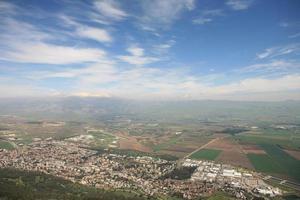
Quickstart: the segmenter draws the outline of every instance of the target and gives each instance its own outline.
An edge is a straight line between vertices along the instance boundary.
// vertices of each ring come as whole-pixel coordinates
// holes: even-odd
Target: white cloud
[[[112,38],[108,32],[107,31],[103,29],[90,27],[84,26],[80,27],[76,30],[76,31],[79,36],[95,40],[101,42],[112,42]]]
[[[211,10],[206,10],[202,11],[200,16],[192,20],[194,21],[192,21],[194,24],[203,25],[213,21],[213,17],[214,18],[218,16],[224,16],[224,13],[222,9],[213,9]]]
[[[115,63],[99,63],[79,69],[64,69],[58,72],[47,72],[43,74],[32,74],[42,79],[55,77],[58,78],[70,78],[75,81],[73,89],[68,94],[86,96],[108,96],[126,98],[130,95],[136,99],[218,99],[241,100],[253,100],[257,99],[266,100],[285,100],[290,98],[295,99],[300,99],[300,95],[295,95],[295,91],[300,91],[300,75],[296,73],[272,78],[258,77],[254,77],[237,80],[233,80],[229,83],[218,85],[214,84],[215,80],[220,78],[220,75],[214,74],[199,76],[194,75],[187,71],[185,72],[180,69],[162,69],[147,67],[143,67],[124,69]],[[266,67],[262,65],[255,65],[254,68]],[[136,54],[141,55],[140,51],[134,51]],[[285,95],[276,95],[276,93]],[[275,66],[280,64],[273,64]]]
[[[273,60],[273,61],[265,63],[262,63],[254,64],[240,69],[246,72],[254,71],[259,69],[270,70],[277,70],[275,69],[283,70],[285,68],[296,67],[296,68],[300,67],[300,63],[296,62],[293,62],[285,60]]]
[[[296,21],[290,22],[292,21],[286,22],[287,21],[283,21],[279,23],[279,26],[284,28],[293,27],[297,27],[295,28],[300,27],[300,21]]]
[[[126,12],[121,9],[119,4],[116,1],[112,0],[103,0],[101,1],[95,1],[94,4],[95,7],[98,12],[100,12],[101,15],[108,19],[113,20],[119,21],[124,19],[128,16]]]
[[[181,14],[185,11],[193,10],[195,8],[195,4],[194,0],[163,0],[165,1],[157,0],[143,0],[145,1],[140,1],[143,11],[143,13],[141,17],[139,17],[140,23],[143,29],[148,30],[152,30],[158,28],[168,28],[173,22],[179,18],[180,18]]]
[[[271,92],[281,91],[294,90],[299,90],[300,88],[300,75],[288,75],[286,76],[285,76],[273,79],[257,78],[251,78],[240,81],[239,82],[213,88],[213,92],[219,94],[231,94],[239,92],[247,93],[266,92],[266,93]]]
[[[159,59],[155,57],[145,56],[144,55],[144,49],[134,46],[130,47],[126,50],[130,53],[130,55],[118,56],[118,57],[121,61],[126,62],[133,65],[140,65],[140,66],[151,63],[158,61]]]
[[[194,25],[195,24],[198,24],[202,25],[212,21],[212,19],[210,18],[206,18],[200,17],[193,20]]]
[[[20,41],[38,41],[55,38],[53,34],[52,36],[50,32],[41,31],[31,24],[24,22],[18,21],[12,18],[5,18],[2,20],[0,20],[0,31],[1,31],[0,35],[0,39],[2,44],[6,44],[10,42],[13,42],[17,40]]]
[[[144,54],[144,49],[137,47],[133,47],[135,46],[128,48],[127,51],[134,56],[138,57],[139,56],[143,56]]]
[[[98,48],[88,48],[76,47],[68,45],[58,45],[49,42],[54,40],[56,44],[59,41],[63,41],[66,35],[69,37],[74,36],[78,38],[78,34],[82,37],[89,38],[103,42],[108,42],[113,40],[105,30],[82,26],[75,21],[69,20],[68,24],[76,27],[77,32],[71,32],[53,31],[49,29],[44,30],[34,25],[7,17],[2,21],[0,23],[0,39],[2,46],[0,50],[1,55],[0,60],[4,60],[13,62],[26,63],[56,64],[69,64],[85,62],[98,62],[105,59],[107,53],[103,50]]]
[[[280,21],[279,26],[285,28],[290,26],[290,24],[286,22],[281,22]]]
[[[56,64],[68,64],[86,62],[97,62],[105,59],[105,55],[106,53],[102,50],[98,49],[86,48],[79,48],[67,46],[62,46],[49,44],[39,42],[41,43],[17,43],[12,46],[15,48],[11,51],[3,52],[1,60],[8,60],[13,62],[28,63]]]
[[[68,27],[72,27],[74,28],[74,32],[69,33],[69,35],[74,36],[79,36],[79,37],[91,39],[100,42],[112,42],[113,40],[113,39],[110,33],[106,30],[102,28],[98,28],[84,25],[78,22],[69,16],[65,15],[59,15],[59,19],[63,20],[64,21],[66,26]]]
[[[296,44],[291,44],[283,46],[279,46],[265,49],[262,53],[257,54],[257,58],[260,59],[271,58],[285,55],[295,53],[299,53],[300,49],[300,44],[298,43],[294,43]]]
[[[94,91],[92,92],[77,92],[69,94],[72,96],[87,97],[105,97],[107,98],[112,96],[109,93],[101,91]]]
[[[300,37],[300,33],[295,33],[297,34],[290,35],[289,38],[295,38]]]
[[[247,9],[252,5],[253,1],[254,0],[228,0],[226,3],[231,9],[236,10],[245,10]]]
[[[17,8],[12,4],[8,2],[2,1],[0,1],[0,14],[16,14],[16,12]]]
[[[223,16],[224,14],[223,10],[221,9],[212,9],[210,10],[204,10],[202,13],[202,15],[211,16]]]
[[[171,40],[167,41],[161,44],[153,45],[153,53],[157,55],[162,55],[167,54],[174,44],[175,46],[176,41],[174,40]]]

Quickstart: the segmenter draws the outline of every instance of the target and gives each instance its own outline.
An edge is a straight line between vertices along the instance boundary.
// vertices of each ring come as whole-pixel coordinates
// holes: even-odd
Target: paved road
[[[287,187],[291,188],[295,190],[300,191],[300,183],[298,183],[291,181],[283,179],[278,177],[270,176],[271,175],[265,176],[262,175],[260,176],[264,181],[269,182],[274,183],[274,182],[278,184],[283,185]]]

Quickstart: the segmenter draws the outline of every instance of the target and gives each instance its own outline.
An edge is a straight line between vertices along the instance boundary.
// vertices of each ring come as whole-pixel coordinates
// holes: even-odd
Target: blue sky
[[[260,100],[275,100],[300,99],[300,2],[296,0],[185,0],[128,0],[124,1],[110,0],[93,1],[51,0],[47,1],[33,0],[5,0],[0,2],[0,97],[61,96],[84,96],[117,97],[135,99],[193,99]]]

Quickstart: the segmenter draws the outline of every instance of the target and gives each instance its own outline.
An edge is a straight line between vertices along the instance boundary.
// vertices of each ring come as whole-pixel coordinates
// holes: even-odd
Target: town
[[[272,196],[281,195],[282,191],[267,184],[255,173],[242,169],[238,169],[229,165],[216,163],[209,161],[194,160],[187,158],[180,161],[169,161],[157,158],[146,156],[139,156],[135,157],[126,155],[113,154],[108,152],[100,153],[81,144],[71,143],[71,142],[48,139],[48,140],[37,141],[21,148],[9,151],[4,149],[0,150],[0,168],[14,168],[31,171],[37,171],[57,176],[75,182],[99,188],[137,191],[141,191],[148,196],[181,194],[183,198],[190,199],[194,199],[206,194],[211,194],[219,189],[227,192],[240,199],[247,199],[247,196]],[[194,168],[190,178],[184,180],[165,178],[167,174],[178,168]]]

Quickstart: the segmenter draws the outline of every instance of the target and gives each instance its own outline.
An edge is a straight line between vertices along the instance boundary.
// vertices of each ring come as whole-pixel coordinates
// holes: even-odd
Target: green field
[[[256,170],[263,172],[270,173],[281,174],[289,177],[297,181],[300,181],[300,161],[294,158],[281,149],[278,145],[270,144],[260,144],[260,145],[264,150],[267,154],[268,155],[249,154],[247,155],[249,159],[254,166]]]
[[[273,159],[270,156],[262,154],[247,154],[247,156],[255,168],[256,170],[267,173],[276,173],[281,174],[279,173],[284,173],[284,171],[280,165]]]
[[[262,147],[270,156],[274,160],[285,170],[290,177],[296,180],[300,181],[300,161],[292,157],[277,146],[275,145],[264,144],[266,145],[261,145]]]
[[[14,146],[10,143],[6,141],[0,140],[0,149],[8,149],[9,150],[14,149]]]
[[[202,149],[194,153],[190,156],[190,158],[195,159],[200,159],[211,160],[215,160],[221,152],[221,150],[207,149]]]
[[[106,147],[114,141],[116,140],[116,137],[113,135],[109,133],[98,131],[89,131],[88,133],[94,136],[95,138],[95,139],[92,145],[94,146],[105,147]]]
[[[154,152],[159,151],[179,142],[180,138],[180,134],[178,137],[177,135],[172,137],[171,136],[170,140],[169,140],[166,142],[164,142],[154,146],[153,149]]]
[[[256,144],[263,145],[267,144],[278,145],[288,148],[298,150],[300,149],[300,137],[298,136],[292,136],[292,137],[288,135],[279,135],[273,134],[275,135],[267,134],[247,134],[243,135],[238,135],[234,137],[238,142]]]

